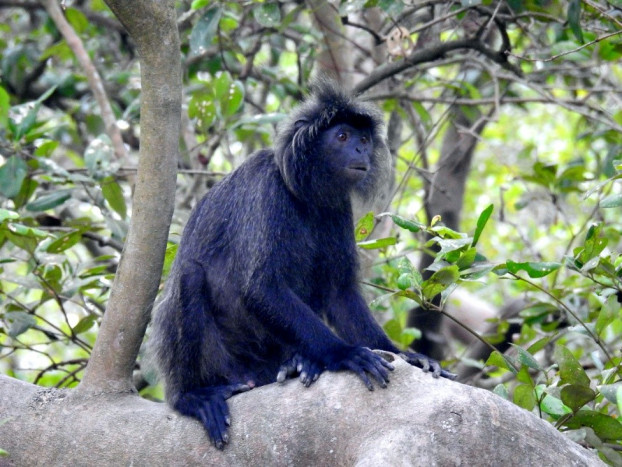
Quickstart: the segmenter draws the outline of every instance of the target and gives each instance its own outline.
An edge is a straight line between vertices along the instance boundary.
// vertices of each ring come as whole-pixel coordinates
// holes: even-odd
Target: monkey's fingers
[[[314,382],[318,379],[323,370],[320,366],[308,360],[300,367],[300,380],[302,384],[306,387],[308,387]]]
[[[343,362],[344,367],[349,370],[354,372],[364,383],[367,388],[371,391],[374,391],[374,387],[372,383],[367,374],[362,367],[353,360],[347,360]]]
[[[370,390],[374,390],[374,387],[368,375],[371,375],[381,387],[386,388],[389,381],[389,372],[393,367],[390,363],[385,361],[382,357],[365,348],[357,348],[351,358],[345,362],[350,369],[356,372]]]
[[[221,393],[224,399],[224,400],[228,399],[234,395],[239,393],[246,392],[252,389],[252,386],[248,384],[244,384],[240,383],[241,384],[234,384],[226,386],[222,389]]]
[[[451,380],[455,380],[456,379],[458,375],[450,372],[444,369],[441,369],[440,376],[447,379]]]
[[[433,377],[437,378],[441,376],[451,380],[455,379],[457,375],[443,369],[438,362],[422,354],[413,352],[404,352],[406,353],[399,354],[409,363],[420,368],[426,372],[431,372]]]
[[[295,355],[293,358],[287,361],[281,365],[277,374],[277,378],[276,379],[278,383],[283,383],[286,379],[295,375],[298,371],[298,365],[297,360]]]
[[[218,449],[223,449],[229,438],[227,431],[227,427],[230,423],[230,419],[229,410],[226,401],[220,395],[216,395],[207,400],[203,400],[198,408],[198,417],[207,431],[210,438],[214,445]]]

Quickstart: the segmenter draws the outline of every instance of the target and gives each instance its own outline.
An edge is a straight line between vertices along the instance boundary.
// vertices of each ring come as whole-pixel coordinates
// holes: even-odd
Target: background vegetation
[[[236,2],[197,0],[177,2],[184,84],[181,151],[174,216],[164,274],[190,209],[212,184],[241,163],[250,152],[271,144],[276,123],[304,96],[313,72],[328,71],[384,108],[396,169],[391,205],[374,209],[376,217],[393,219],[377,227],[371,240],[365,236],[374,228],[374,216],[366,216],[356,228],[363,246],[378,252],[364,278],[372,303],[390,336],[407,347],[427,330],[411,327],[416,304],[432,309],[437,351],[463,379],[489,389],[544,418],[613,464],[622,464],[622,382],[622,292],[620,160],[622,156],[621,58],[622,4],[614,1],[474,1]],[[72,387],[80,381],[98,332],[133,210],[132,196],[138,162],[140,78],[136,46],[102,1],[67,1],[63,13],[55,2],[0,1],[0,365],[0,372],[45,386]],[[146,396],[161,396],[150,375],[136,364],[136,383]],[[478,333],[499,352],[474,340],[441,314],[450,315]]]

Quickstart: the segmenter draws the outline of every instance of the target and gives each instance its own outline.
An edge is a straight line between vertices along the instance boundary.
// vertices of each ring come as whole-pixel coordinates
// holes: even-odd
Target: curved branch
[[[477,39],[460,39],[454,41],[441,43],[432,47],[417,49],[401,61],[389,63],[380,66],[366,78],[359,82],[355,88],[355,93],[362,93],[382,81],[403,71],[416,66],[422,63],[429,62],[443,58],[446,54],[455,50],[466,49],[476,50],[477,51],[502,67],[521,77],[522,75],[520,68],[508,62],[507,55],[504,50],[500,52],[489,48],[481,41]]]
[[[101,116],[104,122],[107,133],[111,139],[114,149],[115,154],[118,159],[125,160],[127,155],[120,131],[116,123],[116,119],[105,90],[102,79],[90,58],[82,42],[66,19],[56,0],[40,0],[58,29],[65,39],[68,45],[74,53],[85,73],[90,87],[100,108]]]

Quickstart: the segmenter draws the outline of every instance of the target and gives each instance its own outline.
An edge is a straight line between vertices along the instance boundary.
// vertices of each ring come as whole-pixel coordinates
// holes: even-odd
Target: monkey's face
[[[332,174],[344,182],[355,183],[365,178],[370,169],[371,159],[373,152],[373,142],[371,133],[368,129],[355,127],[344,122],[333,125],[323,132],[321,140],[321,149],[320,153],[325,155],[327,163],[331,170]]]

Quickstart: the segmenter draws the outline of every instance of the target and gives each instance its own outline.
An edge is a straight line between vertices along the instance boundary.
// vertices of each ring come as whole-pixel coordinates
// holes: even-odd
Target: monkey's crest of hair
[[[305,186],[313,177],[308,171],[313,170],[317,147],[317,139],[320,134],[334,124],[343,123],[371,130],[374,149],[369,175],[352,189],[361,199],[366,199],[378,191],[376,185],[381,184],[391,185],[389,180],[392,176],[391,161],[384,134],[383,114],[375,105],[363,101],[345,90],[329,79],[321,78],[312,83],[310,96],[301,104],[293,110],[289,117],[279,126],[275,146],[275,160],[289,190],[297,196],[304,198],[304,194],[310,192]]]

